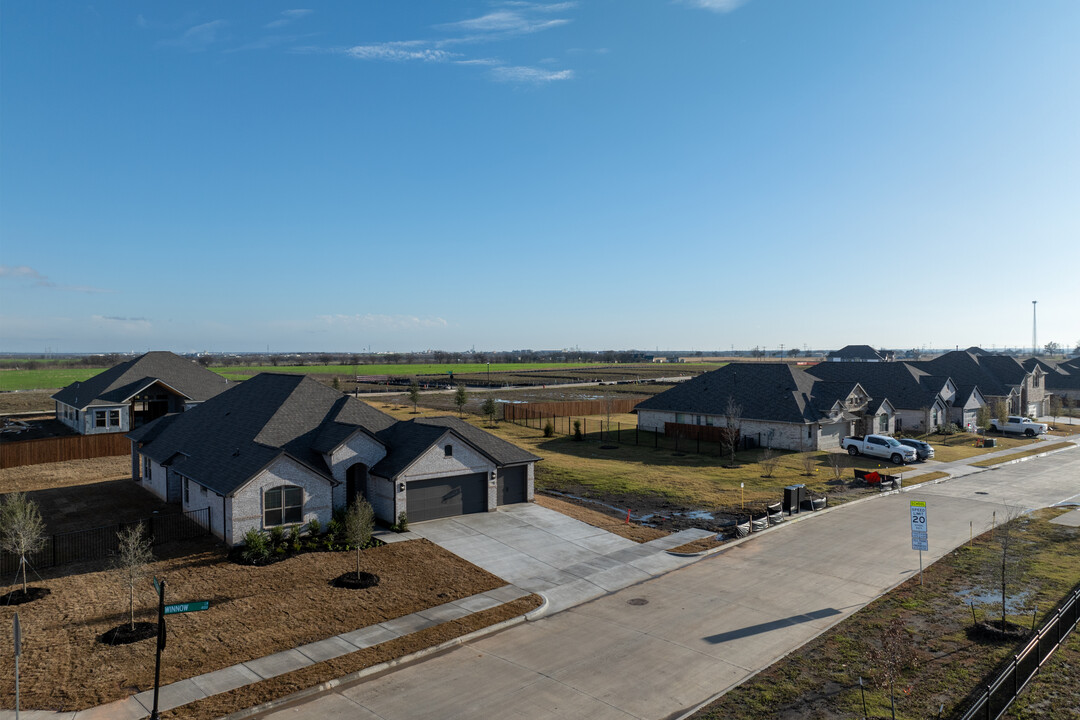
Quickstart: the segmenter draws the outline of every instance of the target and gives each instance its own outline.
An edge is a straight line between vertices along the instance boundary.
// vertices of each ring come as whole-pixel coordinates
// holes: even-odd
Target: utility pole
[[[1036,325],[1036,310],[1037,300],[1032,300],[1033,310],[1033,318],[1032,341],[1032,352],[1033,356],[1037,356],[1038,352],[1037,344]]]

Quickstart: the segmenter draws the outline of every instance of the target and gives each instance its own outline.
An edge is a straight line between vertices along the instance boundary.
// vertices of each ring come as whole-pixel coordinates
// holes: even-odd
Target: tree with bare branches
[[[1023,508],[1006,505],[999,521],[993,530],[992,541],[994,552],[987,568],[988,574],[996,589],[1000,590],[1001,606],[1000,630],[1006,630],[1007,603],[1010,596],[1022,592],[1024,588],[1023,581],[1030,563],[1030,553],[1026,551],[1026,544],[1022,539],[1024,516]]]
[[[118,552],[113,561],[115,568],[121,571],[121,575],[129,590],[129,617],[130,627],[133,631],[135,627],[134,615],[135,593],[136,585],[147,575],[147,566],[154,560],[150,538],[145,535],[144,525],[140,522],[135,525],[128,527],[117,534],[119,545]]]
[[[344,535],[350,545],[354,546],[356,553],[356,576],[359,581],[361,570],[360,554],[362,547],[370,541],[374,525],[374,514],[372,506],[361,494],[357,493],[345,516],[344,529]]]
[[[912,641],[902,619],[897,617],[892,619],[882,630],[877,644],[871,646],[868,654],[871,664],[878,671],[878,678],[883,688],[888,688],[892,717],[896,717],[894,686],[911,661],[912,653]]]
[[[736,467],[736,453],[741,433],[742,419],[742,408],[735,400],[733,396],[729,396],[727,404],[724,411],[725,423],[725,430],[724,434],[725,442],[729,449],[730,453],[730,467]]]
[[[45,526],[38,507],[25,493],[17,492],[5,495],[0,510],[0,546],[6,551],[19,557],[19,567],[22,573],[23,594],[27,594],[26,556],[39,550],[45,542],[44,532]]]
[[[771,447],[767,447],[761,456],[760,463],[763,469],[763,477],[768,478],[772,478],[779,463],[780,459],[779,455]]]

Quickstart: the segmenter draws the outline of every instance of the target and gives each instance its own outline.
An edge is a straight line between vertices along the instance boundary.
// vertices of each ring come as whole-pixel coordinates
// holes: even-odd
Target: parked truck
[[[1029,437],[1044,434],[1048,432],[1048,425],[1020,416],[1008,416],[1004,425],[997,419],[991,419],[991,428],[1000,432],[1023,434]]]
[[[887,436],[879,435],[845,437],[840,444],[851,456],[864,455],[886,459],[895,464],[903,464],[909,462],[914,462],[917,458],[917,452],[915,448],[904,445],[895,439]]]

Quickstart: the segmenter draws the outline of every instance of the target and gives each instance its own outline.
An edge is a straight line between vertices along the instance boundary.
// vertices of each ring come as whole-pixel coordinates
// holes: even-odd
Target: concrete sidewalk
[[[1003,502],[1035,509],[1080,497],[1080,454],[1076,450],[1001,466],[959,480],[915,486],[903,494],[891,493],[821,512],[742,542],[685,568],[482,640],[412,666],[254,716],[295,720],[340,717],[392,720],[462,720],[483,717],[626,719],[676,717],[738,684],[918,572],[919,554],[910,549],[908,500],[924,500],[928,503],[930,550],[924,558],[928,564],[969,539],[969,528],[986,529]]]
[[[305,645],[162,686],[159,691],[159,711],[164,712],[207,697],[239,688],[338,657],[501,605],[532,594],[510,584],[499,588]],[[125,699],[85,710],[68,712],[20,711],[20,720],[139,720],[148,716],[153,706],[153,690],[147,690]],[[0,720],[13,720],[16,714],[11,710],[0,710]]]

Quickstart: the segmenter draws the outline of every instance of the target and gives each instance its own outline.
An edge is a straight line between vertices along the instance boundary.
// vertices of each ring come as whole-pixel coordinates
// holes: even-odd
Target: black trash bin
[[[996,439],[988,437],[984,438],[983,445],[984,448],[996,447]]]
[[[783,508],[789,515],[800,512],[801,505],[807,497],[806,489],[804,484],[799,484],[784,487],[784,495]]]

